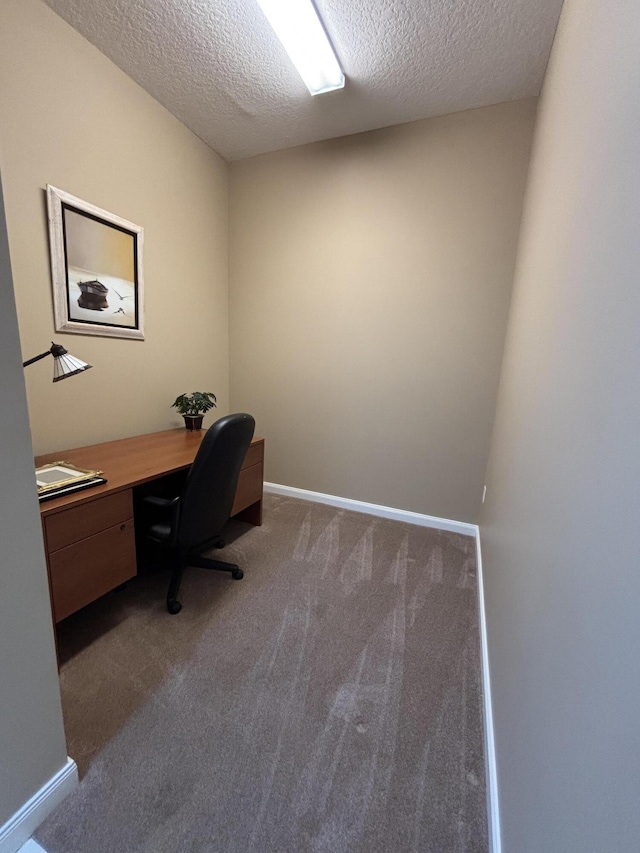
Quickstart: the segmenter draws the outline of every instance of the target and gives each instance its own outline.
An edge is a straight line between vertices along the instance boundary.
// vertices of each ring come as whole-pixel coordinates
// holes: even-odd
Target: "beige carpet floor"
[[[232,522],[222,559],[235,559],[245,571],[244,581],[194,568],[186,573],[182,590],[183,612],[171,617],[164,611],[165,573],[146,574],[66,620],[59,628],[62,694],[69,753],[80,765],[81,785],[40,828],[36,838],[51,853],[485,853],[488,848],[474,539],[289,499],[269,496],[261,529]]]

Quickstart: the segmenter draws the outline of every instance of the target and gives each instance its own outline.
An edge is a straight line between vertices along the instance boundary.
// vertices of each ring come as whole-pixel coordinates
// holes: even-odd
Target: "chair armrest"
[[[179,504],[180,500],[180,496],[172,498],[166,498],[148,495],[142,498],[143,503],[159,508],[170,509]]]
[[[168,522],[157,522],[151,526],[147,534],[152,540],[165,545],[175,546],[177,542],[178,528],[180,512],[180,496],[172,498],[167,498],[150,495],[142,497],[142,503],[149,507],[159,510],[161,515],[165,517],[169,516]]]

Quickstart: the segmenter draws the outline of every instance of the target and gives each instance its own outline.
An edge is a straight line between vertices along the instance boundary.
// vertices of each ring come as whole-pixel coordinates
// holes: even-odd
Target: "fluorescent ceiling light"
[[[257,0],[272,27],[312,95],[320,94],[344,87],[345,78],[311,0]]]

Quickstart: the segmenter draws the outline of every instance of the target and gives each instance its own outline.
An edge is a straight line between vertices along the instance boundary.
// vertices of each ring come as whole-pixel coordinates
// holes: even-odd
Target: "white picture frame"
[[[55,325],[56,331],[132,339],[144,339],[144,323],[143,228],[53,186],[46,186]]]

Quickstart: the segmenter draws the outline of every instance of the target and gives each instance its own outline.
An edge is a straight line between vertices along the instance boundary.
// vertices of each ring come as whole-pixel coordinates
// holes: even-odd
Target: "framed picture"
[[[41,493],[83,481],[93,479],[100,476],[103,472],[79,468],[68,463],[62,462],[56,462],[47,464],[35,469],[36,481],[38,492]]]
[[[55,322],[56,331],[135,339],[144,339],[143,228],[47,184],[47,198]]]

